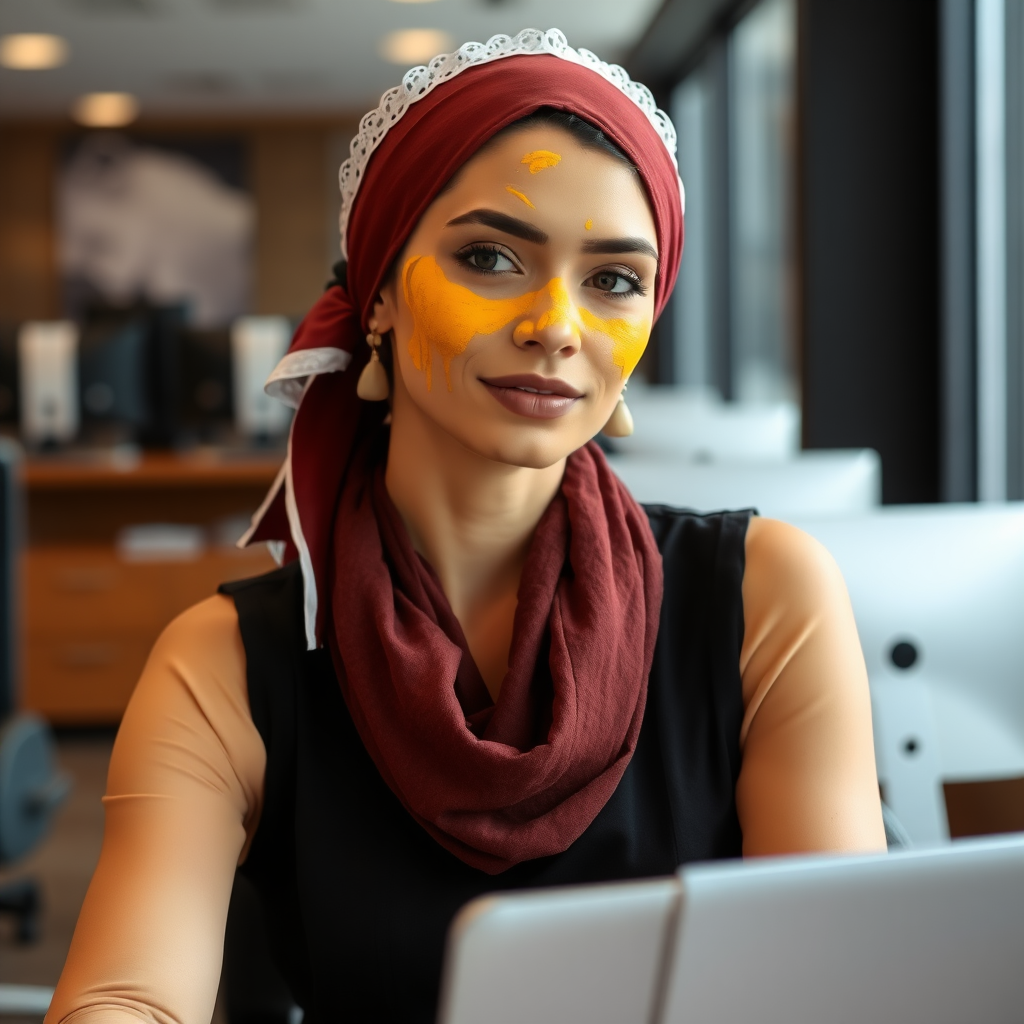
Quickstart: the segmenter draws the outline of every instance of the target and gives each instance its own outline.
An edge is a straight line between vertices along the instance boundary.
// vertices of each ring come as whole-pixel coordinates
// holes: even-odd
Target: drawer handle
[[[113,589],[116,583],[116,574],[108,569],[68,569],[61,572],[57,577],[56,582],[61,590],[72,593],[91,593]]]
[[[115,645],[102,643],[69,645],[64,647],[60,661],[66,667],[76,669],[87,669],[107,666],[116,662],[118,653]]]

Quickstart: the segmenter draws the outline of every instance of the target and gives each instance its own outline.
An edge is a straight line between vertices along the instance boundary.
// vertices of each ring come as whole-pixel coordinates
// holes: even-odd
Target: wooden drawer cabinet
[[[274,566],[263,547],[243,552],[213,550],[190,561],[127,563],[119,559],[113,547],[49,546],[28,550],[24,568],[26,602],[23,609],[24,646],[22,704],[59,724],[92,724],[118,721],[157,636],[176,615],[212,594],[221,582],[256,575]]]
[[[116,722],[120,719],[151,648],[154,637],[146,632],[119,634],[109,631],[102,634],[63,635],[55,638],[29,637],[25,645],[23,662],[24,676],[23,705],[59,724],[99,724]]]
[[[51,462],[26,468],[29,545],[23,561],[20,612],[22,635],[20,704],[62,725],[112,724],[119,720],[155,640],[175,615],[216,592],[218,584],[271,570],[274,564],[263,546],[243,551],[213,545],[185,560],[127,561],[119,555],[115,541],[123,526],[149,522],[175,522],[208,527],[213,537],[216,523],[227,515],[245,515],[256,507],[278,471],[276,459],[229,464],[223,473],[208,459],[194,462],[167,455],[146,458],[134,471],[73,465],[64,472]]]
[[[150,631],[165,618],[164,597],[161,588],[153,585],[164,566],[126,563],[118,559],[112,546],[86,546],[54,545],[29,549],[25,561],[25,626],[28,637],[50,637],[62,635],[69,630],[88,631],[104,628],[116,623],[119,629]]]

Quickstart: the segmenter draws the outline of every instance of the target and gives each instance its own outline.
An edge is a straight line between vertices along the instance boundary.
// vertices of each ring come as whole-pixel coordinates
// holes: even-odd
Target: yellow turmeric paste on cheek
[[[433,257],[412,257],[405,264],[402,277],[404,295],[413,317],[413,329],[408,348],[414,366],[426,375],[427,390],[432,390],[432,364],[434,350],[441,356],[448,390],[452,390],[450,368],[452,360],[463,353],[475,336],[494,334],[515,320],[523,318],[536,306],[539,296],[546,292],[550,297],[550,305],[536,321],[523,320],[515,329],[514,338],[521,341],[546,328],[568,322],[578,331],[584,329],[610,337],[613,363],[620,368],[623,378],[631,374],[646,346],[651,326],[645,321],[634,322],[621,318],[600,318],[584,308],[575,308],[564,281],[554,278],[541,290],[506,299],[483,298],[464,286],[449,281]]]
[[[601,318],[584,307],[574,308],[567,288],[561,279],[553,279],[542,290],[549,294],[552,305],[535,321],[524,320],[515,329],[514,338],[522,343],[536,332],[561,323],[571,323],[578,333],[584,330],[604,335],[612,340],[612,363],[619,367],[623,378],[628,377],[634,370],[648,343],[651,325],[643,320],[635,322],[622,318]]]
[[[530,310],[536,300],[536,292],[509,299],[493,299],[481,297],[467,288],[449,281],[433,257],[412,257],[406,262],[403,272],[403,288],[406,301],[413,315],[413,331],[408,348],[415,367],[425,373],[428,391],[432,388],[432,354],[435,350],[442,359],[447,387],[451,391],[450,365],[453,358],[463,353],[474,336],[493,334]]]
[[[645,321],[633,322],[623,318],[600,318],[585,308],[580,308],[580,316],[583,323],[589,330],[601,332],[611,338],[613,345],[612,356],[614,365],[621,367],[622,378],[628,378],[634,370],[648,343],[651,325]]]

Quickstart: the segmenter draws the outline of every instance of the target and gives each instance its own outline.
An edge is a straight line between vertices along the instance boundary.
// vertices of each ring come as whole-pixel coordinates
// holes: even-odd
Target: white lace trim
[[[352,354],[332,346],[294,351],[285,355],[268,378],[264,386],[265,392],[294,409],[298,409],[307,378],[317,374],[344,371],[351,362]]]
[[[240,549],[247,545],[278,494],[283,488],[286,514],[292,541],[297,549],[303,581],[303,607],[304,627],[308,651],[317,649],[316,622],[318,606],[317,583],[295,496],[292,463],[292,446],[295,420],[293,420],[289,433],[286,458],[274,482],[260,507],[253,515],[250,527],[236,544]],[[279,563],[283,555],[281,544],[271,541],[271,552]],[[299,402],[315,378],[315,373],[302,381]],[[314,352],[324,350],[308,350]]]
[[[252,516],[249,527],[236,542],[236,547],[243,550],[251,541],[253,535],[272,504],[279,491],[283,485],[288,471],[288,459],[286,458],[260,506]]]
[[[545,32],[535,29],[525,29],[515,36],[495,35],[486,43],[468,42],[453,53],[436,56],[427,65],[413,68],[406,73],[401,84],[383,94],[379,106],[361,119],[359,130],[350,146],[350,155],[338,171],[341,199],[340,227],[342,256],[347,259],[347,226],[353,203],[370,157],[391,128],[399,121],[411,105],[428,95],[432,90],[466,69],[516,55],[550,54],[590,69],[612,84],[633,101],[646,116],[676,164],[676,131],[668,115],[661,110],[647,87],[632,80],[621,66],[606,63],[586,49],[573,50],[560,30],[552,28]],[[685,202],[683,188],[680,180],[680,200]]]

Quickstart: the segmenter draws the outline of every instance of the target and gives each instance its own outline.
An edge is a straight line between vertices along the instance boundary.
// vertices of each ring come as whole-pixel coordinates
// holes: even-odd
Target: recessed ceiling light
[[[5,35],[0,40],[0,65],[10,69],[25,70],[43,70],[58,67],[66,61],[68,54],[68,45],[64,39],[56,35],[35,33]]]
[[[455,48],[454,39],[446,32],[434,29],[406,29],[389,33],[381,40],[380,53],[388,61],[398,64],[411,65],[425,63],[437,55],[449,52]]]
[[[72,115],[79,124],[88,127],[104,127],[109,128],[122,127],[134,121],[138,117],[139,105],[137,99],[132,94],[117,92],[98,92],[83,95],[76,100],[72,109]]]

